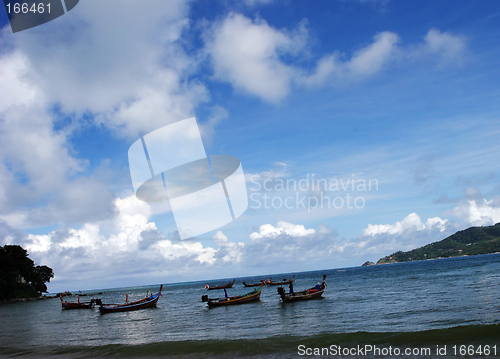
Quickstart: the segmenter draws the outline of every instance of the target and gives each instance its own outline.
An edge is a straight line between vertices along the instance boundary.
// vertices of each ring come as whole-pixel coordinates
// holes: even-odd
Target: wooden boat
[[[202,295],[202,302],[207,302],[208,306],[211,307],[233,305],[242,304],[260,300],[260,297],[263,286],[261,283],[260,288],[254,288],[254,290],[248,293],[242,295],[229,297],[219,298],[209,298],[208,295]]]
[[[213,287],[207,284],[205,287],[208,290],[214,290],[221,289],[232,288],[233,285],[235,281],[235,279],[233,279],[233,281],[227,284],[223,285],[213,286]]]
[[[281,297],[283,303],[296,301],[316,299],[320,298],[324,292],[327,286],[325,282],[326,280],[326,275],[324,275],[322,284],[318,284],[317,286],[310,288],[300,292],[286,293],[283,287],[278,288],[277,290]]]
[[[257,287],[262,285],[262,282],[264,282],[264,280],[260,280],[262,281],[258,283],[254,283],[248,284],[244,282],[243,283],[244,286],[247,287]]]
[[[95,304],[99,304],[98,305],[102,304],[102,301],[99,299],[91,299],[91,301],[85,302],[80,302],[79,297],[77,303],[68,302],[63,300],[61,295],[60,298],[62,304],[62,308],[63,310],[76,309],[90,309],[94,308]]]
[[[127,302],[124,304],[102,304],[99,308],[101,314],[116,312],[133,311],[147,308],[156,307],[158,301],[162,291],[163,285],[161,285],[159,292],[155,294],[137,301],[131,302]]]
[[[266,285],[272,286],[281,285],[289,285],[289,284],[294,282],[295,280],[295,274],[292,279],[286,280],[288,279],[283,279],[283,281],[279,282],[280,281],[274,282],[270,280],[266,281]]]

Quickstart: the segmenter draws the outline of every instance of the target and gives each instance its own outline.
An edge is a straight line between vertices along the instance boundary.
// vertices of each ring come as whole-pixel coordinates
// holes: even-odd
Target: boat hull
[[[251,284],[244,283],[242,284],[246,287],[256,287],[261,286],[261,283],[257,283]]]
[[[80,303],[82,304],[74,303],[62,303],[62,308],[63,310],[80,309],[90,309],[94,308],[94,304],[92,303]]]
[[[285,285],[289,285],[289,284],[294,282],[294,278],[293,280],[291,280],[280,282],[274,282],[266,283],[266,285],[270,286]]]
[[[324,288],[323,290],[311,293],[307,293],[307,294],[301,292],[290,294],[286,294],[281,296],[282,302],[284,303],[298,301],[310,300],[319,299],[321,298],[325,290]]]
[[[123,312],[139,310],[149,308],[156,307],[158,301],[162,291],[163,285],[160,288],[159,292],[150,297],[145,298],[134,302],[117,305],[111,305],[111,306],[103,304],[99,308],[100,314],[104,314],[116,312]]]
[[[148,308],[156,307],[159,297],[160,296],[156,296],[153,300],[143,303],[128,305],[126,304],[118,306],[107,307],[103,306],[99,307],[101,314],[111,313],[114,312],[120,312],[133,311]]]
[[[234,278],[233,282],[228,283],[228,284],[217,286],[210,287],[208,284],[206,287],[206,289],[209,290],[216,290],[232,288],[235,281],[235,279]]]
[[[75,303],[64,301],[61,296],[60,298],[63,310],[80,309],[93,309],[95,306],[95,304],[100,304],[102,303],[100,299],[92,299],[91,301],[85,302],[80,303],[80,302]]]
[[[295,274],[292,279],[286,280],[280,281],[282,282],[277,281],[277,282],[270,281],[266,282],[266,285],[271,286],[284,285],[288,285],[294,282],[295,280]]]
[[[259,289],[241,296],[225,298],[208,299],[207,303],[209,307],[216,307],[223,306],[236,305],[243,304],[255,301],[259,301],[262,289],[262,285]]]
[[[283,303],[308,300],[320,299],[327,287],[326,282],[326,275],[324,275],[322,284],[318,284],[318,286],[314,287],[298,292],[290,293],[286,293],[283,287],[278,288],[278,292],[280,296]]]

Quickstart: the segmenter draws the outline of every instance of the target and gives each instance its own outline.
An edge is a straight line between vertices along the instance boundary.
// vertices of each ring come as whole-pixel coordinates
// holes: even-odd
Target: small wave
[[[242,356],[252,358],[287,357],[297,353],[297,349],[300,344],[310,348],[323,348],[331,345],[352,346],[362,345],[393,346],[413,346],[434,345],[491,344],[496,342],[500,336],[500,323],[490,325],[469,325],[415,332],[365,332],[343,333],[325,333],[309,337],[291,336],[287,335],[261,339],[213,340],[192,340],[154,343],[138,345],[69,346],[47,347],[31,350],[19,350],[8,348],[0,348],[0,355],[32,358],[41,357],[62,357],[67,358],[106,357],[110,356],[135,358],[139,357],[172,358],[180,357],[185,358],[213,358],[238,357]]]

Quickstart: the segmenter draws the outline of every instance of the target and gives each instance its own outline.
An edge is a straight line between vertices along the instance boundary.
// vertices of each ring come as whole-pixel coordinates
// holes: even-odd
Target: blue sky
[[[134,1],[81,1],[66,15],[38,27],[13,34],[4,10],[0,10],[0,244],[22,244],[37,263],[52,266],[56,275],[48,290],[100,288],[356,266],[399,250],[407,250],[435,241],[470,226],[490,225],[500,221],[499,143],[500,7],[496,2],[338,1],[299,2],[283,1],[143,1],[140,13]],[[232,155],[240,158],[247,181],[249,208],[240,218],[218,229],[187,241],[176,239],[176,223],[170,210],[135,199],[126,156],[129,146],[141,136],[165,125],[196,116],[207,153]],[[310,188],[279,190],[278,184],[308,179]],[[311,208],[322,195],[336,201],[336,208]],[[311,178],[322,179],[328,188],[311,188]],[[367,191],[356,186],[371,180],[378,185]],[[266,209],[263,195],[270,197]]]

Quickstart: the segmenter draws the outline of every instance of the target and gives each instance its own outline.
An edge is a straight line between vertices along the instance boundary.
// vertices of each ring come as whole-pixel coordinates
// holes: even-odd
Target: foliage
[[[35,266],[33,261],[29,258],[26,250],[18,245],[7,245],[0,247],[0,300],[5,300],[15,298],[30,298],[40,296],[42,292],[47,292],[47,287],[45,283],[49,282],[54,276],[52,269],[46,266]]]
[[[500,222],[493,226],[483,227],[472,227],[458,232],[440,241],[406,252],[399,251],[380,259],[377,264],[400,262],[460,256],[467,255],[473,255],[500,252]]]

